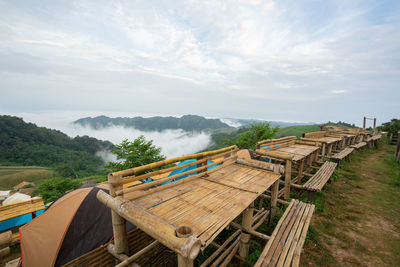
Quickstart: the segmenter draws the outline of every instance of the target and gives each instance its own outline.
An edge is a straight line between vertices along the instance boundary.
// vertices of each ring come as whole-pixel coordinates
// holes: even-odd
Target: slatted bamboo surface
[[[368,144],[365,142],[361,142],[354,145],[349,146],[352,148],[359,149],[364,147]]]
[[[110,242],[79,257],[64,265],[65,267],[80,266],[91,266],[95,267],[115,266],[117,262],[115,258],[108,252],[107,245],[113,242]],[[176,255],[166,247],[160,244],[159,244],[151,250],[138,258],[135,262],[141,266],[177,266]],[[151,237],[139,229],[136,229],[128,233],[128,240],[130,251],[129,255],[132,255],[141,250],[154,241]]]
[[[301,138],[301,140],[311,140],[325,143],[329,145],[334,143],[342,141],[341,140],[341,138],[331,137],[325,137],[327,136],[321,137],[307,137],[307,134],[305,138]]]
[[[2,221],[17,217],[23,215],[37,211],[45,208],[42,198],[37,198],[22,202],[3,206],[0,206],[0,221]]]
[[[300,255],[306,236],[307,232],[314,209],[314,205],[301,202],[297,200],[292,200],[289,205],[284,214],[279,221],[258,260],[255,265],[256,267],[263,266],[299,266]]]
[[[209,245],[213,240],[232,220],[238,216],[259,196],[264,192],[276,181],[280,178],[279,174],[264,170],[235,163],[220,169],[210,174],[173,187],[162,190],[141,198],[131,201],[136,205],[140,206],[156,216],[166,221],[170,224],[176,227],[181,226],[190,226],[193,230],[193,235],[201,240],[202,250]]]
[[[349,155],[354,151],[354,148],[352,148],[348,147],[344,149],[337,153],[331,156],[333,157],[330,158],[338,160],[342,160]]]
[[[315,146],[303,145],[299,144],[295,144],[287,147],[283,147],[274,149],[274,151],[279,152],[280,152],[294,156],[293,157],[292,161],[299,161],[307,157],[319,149],[319,147]]]
[[[372,140],[377,141],[375,140],[380,140],[382,136],[381,134],[375,134],[377,135],[373,135],[372,138],[371,136]]]
[[[315,191],[320,192],[332,175],[337,165],[337,163],[326,161],[321,167],[303,186],[304,189],[311,191]]]

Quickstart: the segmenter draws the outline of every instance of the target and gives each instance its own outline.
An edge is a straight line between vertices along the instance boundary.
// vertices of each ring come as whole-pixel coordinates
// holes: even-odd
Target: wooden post
[[[114,237],[114,243],[115,253],[120,254],[124,254],[128,255],[129,251],[127,236],[126,227],[126,220],[119,215],[118,213],[111,209],[112,217],[112,222]],[[123,189],[122,180],[122,175],[114,176],[110,174],[108,178],[110,193],[111,197],[116,197],[116,191]]]
[[[178,262],[178,267],[193,267],[193,260],[191,260],[187,257],[184,257],[178,253],[177,252]]]
[[[304,161],[306,160],[302,159],[300,162],[299,166],[298,175],[297,184],[301,184],[301,180],[303,176]]]
[[[376,118],[374,118],[373,127],[373,134],[376,134]]]
[[[366,128],[366,118],[364,115],[363,122],[363,130],[367,129]]]
[[[251,236],[249,232],[250,231],[252,227],[253,217],[254,207],[254,203],[253,203],[243,212],[242,221],[242,227],[244,231],[242,231],[240,239],[239,254],[241,257],[245,258],[248,256],[250,244],[250,240]]]
[[[284,199],[286,200],[290,198],[290,193],[291,177],[292,161],[290,160],[286,160],[285,173],[285,184],[284,195]]]
[[[271,223],[271,219],[276,215],[276,209],[278,196],[279,188],[279,181],[276,181],[272,186],[271,192],[271,196],[270,209],[271,210],[270,215],[270,221]]]

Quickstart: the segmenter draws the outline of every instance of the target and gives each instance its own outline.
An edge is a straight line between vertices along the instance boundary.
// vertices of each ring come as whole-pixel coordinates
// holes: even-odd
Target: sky
[[[195,114],[211,117],[320,122],[340,120],[361,125],[363,116],[377,117],[378,125],[400,115],[400,1],[370,0],[316,1],[260,1],[254,0],[232,1],[93,1],[44,1],[0,0],[0,114],[35,114],[75,112],[82,114],[141,114],[174,115]]]

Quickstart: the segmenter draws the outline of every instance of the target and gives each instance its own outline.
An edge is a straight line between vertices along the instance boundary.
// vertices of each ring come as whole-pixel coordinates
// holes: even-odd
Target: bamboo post
[[[12,232],[10,231],[6,231],[8,232],[4,232],[0,234],[0,247],[9,246],[11,244],[12,240]]]
[[[250,204],[250,206],[243,212],[242,221],[242,225],[243,231],[242,231],[240,239],[239,254],[241,257],[245,258],[248,256],[250,244],[250,240],[251,236],[249,232],[252,228],[253,217],[254,207],[254,202]]]
[[[373,134],[376,134],[376,118],[374,118],[373,127]]]
[[[363,130],[367,129],[366,128],[366,118],[364,115],[363,122]]]
[[[192,260],[187,257],[185,257],[178,253],[177,255],[178,259],[178,267],[193,267],[193,260]]]
[[[290,160],[286,160],[285,173],[285,180],[284,199],[286,200],[290,198],[290,193],[291,177],[292,165],[292,161]]]
[[[298,175],[297,183],[300,184],[301,182],[301,180],[303,176],[304,161],[305,161],[303,158],[300,162],[299,166]]]
[[[322,146],[321,159],[323,160],[325,156],[326,150],[326,143],[323,143]]]
[[[277,201],[278,197],[279,189],[279,180],[278,180],[272,185],[271,192],[270,210],[270,221],[276,214]]]
[[[115,210],[111,210],[112,216],[112,224],[114,236],[114,252],[118,254],[123,254],[128,255],[129,251],[127,236],[126,227],[126,220],[119,215]],[[111,173],[108,178],[110,193],[111,197],[116,197],[116,191],[123,189],[122,180],[122,175],[113,176]]]

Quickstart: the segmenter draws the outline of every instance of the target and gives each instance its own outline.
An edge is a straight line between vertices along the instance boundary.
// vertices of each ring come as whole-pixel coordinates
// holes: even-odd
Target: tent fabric
[[[191,165],[186,167],[172,171],[168,176],[168,177],[185,172],[194,169],[198,167],[195,165]],[[162,185],[170,183],[176,181],[180,180],[189,176],[192,175],[196,174],[197,173],[193,173],[191,174],[185,175],[181,177],[165,182],[160,185]],[[193,160],[189,160],[183,161],[177,164],[178,166],[181,165],[196,161],[195,159],[191,159]],[[218,166],[219,164],[212,166],[207,168],[208,170]],[[208,160],[207,163],[207,164],[211,164],[215,162],[213,161]]]
[[[113,234],[111,215],[111,210],[100,202],[97,198],[96,195],[100,188],[94,187],[93,188],[82,202],[75,215],[69,227],[61,246],[56,262],[55,266],[61,266],[78,257],[108,242],[112,238]],[[127,221],[127,231],[132,231],[135,227]],[[108,193],[108,190],[102,190],[105,191]]]
[[[100,190],[108,191],[108,185],[87,185],[66,194],[57,200],[41,215],[24,226],[20,228],[21,238],[21,249],[23,266],[61,266],[80,256],[85,254],[95,249],[111,240],[113,236],[111,213],[110,209],[97,200],[96,193]],[[127,232],[136,228],[133,225],[127,222]]]
[[[68,227],[74,215],[85,197],[91,190],[91,188],[81,188],[73,191],[65,195],[58,201],[49,207],[48,210],[38,217],[20,228],[21,238],[20,236],[21,247],[23,266],[53,266],[56,260],[59,249]]]

